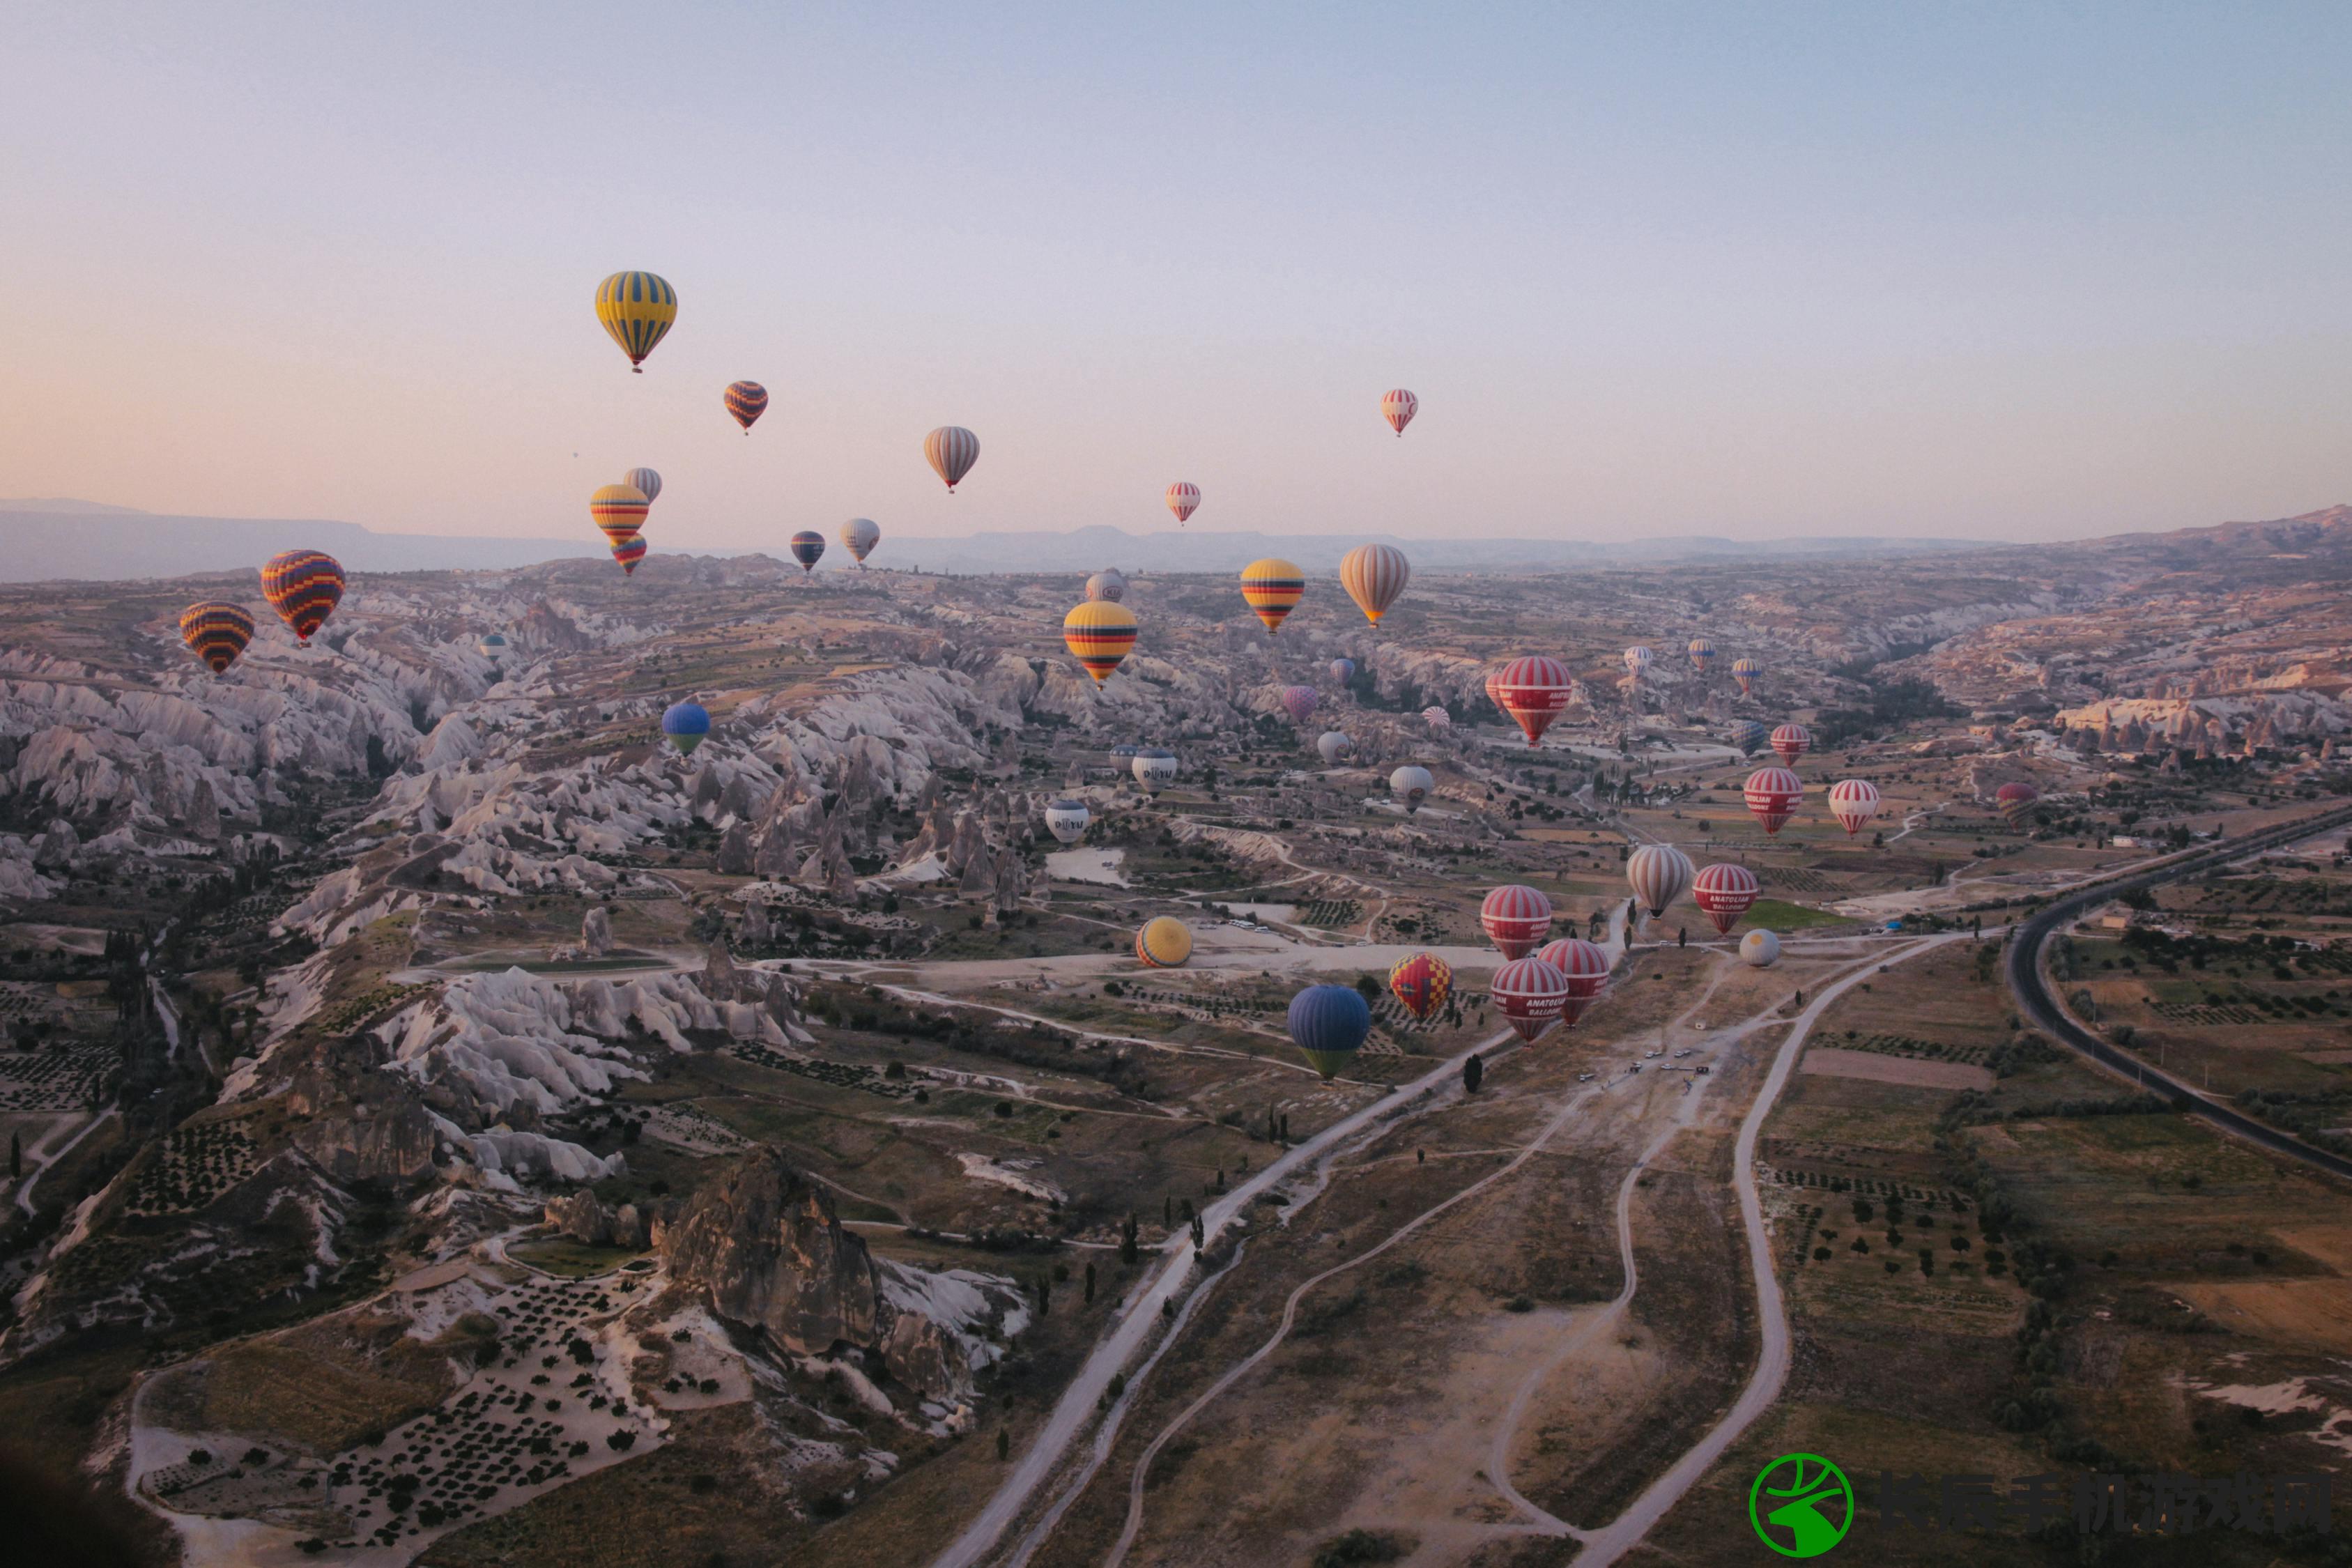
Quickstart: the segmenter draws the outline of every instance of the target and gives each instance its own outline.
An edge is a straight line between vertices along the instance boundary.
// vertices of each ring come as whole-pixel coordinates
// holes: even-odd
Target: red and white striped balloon
[[[1396,387],[1384,394],[1381,404],[1382,416],[1400,437],[1417,412],[1418,400],[1413,393]]]
[[[1829,791],[1828,799],[1832,812],[1851,837],[1877,815],[1881,803],[1881,793],[1874,784],[1863,779],[1847,779],[1834,784]]]
[[[1801,801],[1803,786],[1797,774],[1784,767],[1766,767],[1752,773],[1746,781],[1743,793],[1748,809],[1759,819],[1768,835],[1774,835],[1795,814]]]
[[[1532,1042],[1559,1022],[1570,998],[1568,979],[1558,969],[1538,957],[1521,957],[1497,969],[1490,984],[1489,994],[1511,1026],[1524,1041]]]
[[[1539,890],[1524,885],[1510,884],[1496,887],[1483,900],[1480,911],[1481,925],[1496,947],[1508,959],[1520,959],[1542,944],[1549,935],[1554,910],[1549,897]]]
[[[1169,486],[1165,496],[1166,505],[1182,525],[1201,503],[1201,492],[1197,487],[1188,482],[1179,481]]]
[[[1769,744],[1784,763],[1793,765],[1797,759],[1810,750],[1812,737],[1804,726],[1791,722],[1780,725],[1770,734]]]
[[[1540,655],[1515,658],[1488,679],[1488,695],[1497,707],[1520,726],[1531,748],[1538,747],[1543,731],[1570,704],[1575,686],[1566,668],[1558,659]]]
[[[1749,868],[1734,863],[1716,863],[1698,870],[1693,883],[1693,900],[1719,933],[1727,934],[1757,900],[1760,893],[1760,881]]]
[[[1645,844],[1632,851],[1627,863],[1627,879],[1642,906],[1655,917],[1691,886],[1695,868],[1687,856],[1669,844]]]
[[[1535,956],[1559,971],[1568,982],[1568,999],[1561,1012],[1562,1021],[1571,1028],[1605,993],[1610,978],[1610,964],[1604,950],[1584,939],[1570,937],[1546,944]]]

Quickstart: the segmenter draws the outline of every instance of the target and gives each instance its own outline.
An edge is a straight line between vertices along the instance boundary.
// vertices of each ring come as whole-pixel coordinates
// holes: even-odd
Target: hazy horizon
[[[1168,481],[1200,484],[1202,531],[1622,541],[1654,535],[2066,538],[2293,515],[2340,496],[2348,309],[2336,277],[2348,110],[2331,81],[2352,17],[2323,7],[2093,18],[2011,5],[1943,16],[1847,8],[1465,16],[1399,9],[970,12],[924,7],[773,18],[698,5],[665,12],[641,50],[614,52],[646,14],[604,7],[487,14],[428,5],[367,17],[259,5],[228,16],[39,5],[19,22],[5,150],[16,272],[37,284],[0,373],[15,491],[194,515],[341,519],[379,532],[588,540],[587,492],[639,462],[666,475],[647,537],[657,548],[749,550],[865,514],[899,539],[1097,525],[1159,531]],[[631,266],[661,271],[681,293],[679,325],[635,377],[592,316],[595,280]],[[922,433],[945,422],[980,433],[981,464],[950,498],[920,460]],[[719,407],[734,377],[764,381],[774,402],[748,440]],[[1423,400],[1402,441],[1379,422],[1378,395],[1402,384]]]

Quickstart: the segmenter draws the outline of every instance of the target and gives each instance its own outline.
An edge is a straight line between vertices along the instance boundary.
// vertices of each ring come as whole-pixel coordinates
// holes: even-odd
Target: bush
[[[1352,1568],[1356,1565],[1392,1563],[1402,1557],[1416,1544],[1389,1532],[1353,1529],[1321,1544],[1312,1561],[1313,1568]]]

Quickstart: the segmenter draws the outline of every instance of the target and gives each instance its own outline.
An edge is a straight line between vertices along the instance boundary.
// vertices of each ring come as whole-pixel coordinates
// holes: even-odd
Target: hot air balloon
[[[2032,784],[2020,782],[2013,782],[2001,785],[1995,793],[1995,804],[2006,821],[2014,827],[2021,825],[2027,813],[2039,799],[2038,790]]]
[[[1772,766],[1757,770],[1747,778],[1743,792],[1747,806],[1763,826],[1768,835],[1774,835],[1794,815],[1801,801],[1803,786],[1797,774],[1786,768]]]
[[[971,431],[960,426],[948,426],[936,428],[925,438],[924,448],[927,459],[944,482],[950,493],[975,464],[980,451],[978,437]]]
[[[1335,765],[1338,760],[1353,750],[1353,739],[1341,731],[1325,731],[1317,741],[1317,750],[1326,766]]]
[[[1567,977],[1556,968],[1537,956],[1521,957],[1498,968],[1491,979],[1488,993],[1512,1028],[1523,1041],[1531,1043],[1559,1023],[1569,999]]]
[[[1136,957],[1147,967],[1164,968],[1181,966],[1190,959],[1193,944],[1192,933],[1182,921],[1172,917],[1161,916],[1148,921],[1138,931],[1135,942]]]
[[[1115,569],[1106,569],[1090,575],[1085,585],[1085,596],[1088,601],[1122,602],[1128,588],[1128,583],[1123,574]]]
[[[1328,671],[1335,684],[1344,687],[1351,680],[1357,667],[1352,659],[1344,657],[1335,658],[1329,663]]]
[[[320,552],[293,549],[272,557],[260,571],[263,595],[294,632],[299,643],[305,645],[337,606],[346,588],[345,574],[335,560]]]
[[[1741,720],[1733,725],[1731,732],[1731,743],[1745,755],[1752,756],[1766,743],[1769,731],[1761,722],[1752,720]]]
[[[1876,815],[1881,804],[1880,791],[1874,784],[1863,779],[1848,779],[1833,784],[1827,795],[1832,814],[1852,837]]]
[[[1790,765],[1810,749],[1811,742],[1810,731],[1802,725],[1790,722],[1782,724],[1771,731],[1770,745],[1784,764]]]
[[[1303,595],[1305,585],[1304,573],[1294,563],[1276,558],[1265,558],[1252,563],[1242,572],[1239,584],[1245,602],[1265,626],[1270,636],[1275,635]]]
[[[613,484],[601,487],[592,496],[590,505],[592,519],[611,542],[616,543],[637,533],[647,516],[650,501],[643,490],[631,484]]]
[[[1179,481],[1170,485],[1165,494],[1166,505],[1182,525],[1201,503],[1201,492],[1197,487],[1188,482]]]
[[[1382,416],[1400,437],[1417,412],[1418,399],[1412,392],[1398,387],[1384,394],[1381,405]]]
[[[1556,658],[1538,655],[1515,658],[1489,679],[1488,691],[1496,705],[1520,725],[1531,749],[1538,746],[1544,731],[1570,704],[1574,686],[1564,666]]]
[[[640,490],[648,504],[657,500],[662,486],[661,477],[657,471],[646,467],[637,467],[625,475],[622,483]]]
[[[738,422],[748,435],[752,425],[761,416],[768,405],[769,396],[764,387],[754,382],[744,380],[732,383],[725,390],[723,396],[726,409]]]
[[[1743,656],[1732,663],[1731,672],[1738,683],[1742,696],[1752,696],[1754,682],[1763,674],[1763,666],[1760,660],[1751,656]]]
[[[1748,931],[1742,939],[1738,950],[1740,958],[1750,966],[1759,969],[1769,968],[1777,963],[1780,953],[1780,945],[1778,936],[1769,930],[1759,929]]]
[[[1757,876],[1746,867],[1733,863],[1715,863],[1698,870],[1693,883],[1694,901],[1718,932],[1727,935],[1753,905],[1761,892]]]
[[[1409,816],[1416,813],[1420,805],[1434,787],[1433,777],[1426,768],[1409,764],[1396,768],[1390,776],[1389,784],[1392,795],[1402,803]]]
[[[793,534],[788,543],[788,552],[803,568],[804,577],[812,572],[825,550],[825,541],[821,534],[814,531],[803,530]]]
[[[1087,600],[1075,605],[1064,618],[1065,645],[1099,687],[1125,658],[1137,641],[1138,625],[1135,616],[1119,604],[1106,600]]]
[[[1487,700],[1499,709],[1503,706],[1498,693],[1502,676],[1507,665],[1498,665],[1489,668],[1484,677],[1483,687]]]
[[[478,643],[478,650],[487,658],[496,661],[504,656],[509,650],[509,643],[502,634],[492,632],[483,637]]]
[[[1524,885],[1507,884],[1492,889],[1483,899],[1479,916],[1483,929],[1497,949],[1507,958],[1517,960],[1534,951],[1547,940],[1553,919],[1553,907],[1542,891]]]
[[[1627,879],[1641,904],[1655,917],[1690,887],[1696,870],[1688,856],[1669,844],[1645,844],[1633,850],[1627,861]]]
[[[1083,837],[1091,819],[1090,810],[1084,801],[1071,798],[1057,798],[1049,802],[1044,809],[1044,819],[1053,837],[1063,844],[1075,844]]]
[[[597,287],[596,311],[599,321],[631,360],[633,371],[641,374],[641,363],[673,326],[677,313],[677,295],[668,282],[648,271],[623,271],[609,276]]]
[[[1140,786],[1152,795],[1177,776],[1180,765],[1176,753],[1159,748],[1138,750],[1130,764],[1130,770]]]
[[[612,542],[611,552],[614,558],[623,568],[625,574],[633,574],[637,564],[647,552],[648,546],[641,536],[632,535]]]
[[[1691,639],[1687,645],[1686,653],[1693,666],[1702,676],[1706,675],[1717,657],[1717,651],[1712,641],[1701,636]]]
[[[682,755],[690,755],[709,734],[711,727],[710,715],[701,705],[691,701],[681,701],[668,707],[661,717],[661,731]]]
[[[1425,1022],[1444,1009],[1450,996],[1454,977],[1450,966],[1442,959],[1428,952],[1418,952],[1406,956],[1392,966],[1388,978],[1390,991],[1407,1012],[1418,1021]]]
[[[1450,731],[1452,724],[1451,713],[1443,706],[1432,705],[1422,710],[1421,716],[1427,726],[1433,731],[1441,732]]]
[[[840,532],[841,542],[861,566],[880,539],[880,529],[871,519],[853,518],[843,524]]]
[[[1322,1079],[1330,1079],[1352,1064],[1372,1025],[1369,1006],[1362,995],[1350,986],[1319,984],[1298,992],[1289,1005],[1286,1021],[1289,1034],[1310,1066]]]
[[[1630,676],[1638,680],[1646,675],[1653,662],[1653,655],[1650,648],[1643,645],[1635,645],[1626,648],[1622,656],[1623,664]]]
[[[252,616],[240,606],[217,601],[194,603],[183,612],[179,623],[184,643],[217,676],[225,673],[249,646],[256,629]]]
[[[1312,714],[1319,704],[1319,695],[1314,688],[1302,685],[1290,685],[1281,689],[1279,698],[1283,707],[1296,722],[1304,723]]]
[[[1567,982],[1567,998],[1559,1016],[1571,1029],[1606,991],[1610,977],[1610,963],[1604,949],[1581,938],[1569,937],[1548,943],[1534,955],[1560,973]]]
[[[1368,543],[1350,550],[1341,560],[1340,574],[1341,585],[1374,626],[1407,587],[1410,576],[1410,563],[1402,550],[1383,543]]]

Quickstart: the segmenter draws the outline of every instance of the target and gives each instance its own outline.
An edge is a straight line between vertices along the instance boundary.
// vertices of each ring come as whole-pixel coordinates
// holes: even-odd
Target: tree
[[[1462,1079],[1465,1091],[1474,1094],[1478,1091],[1483,1081],[1484,1072],[1482,1057],[1474,1053],[1465,1059],[1463,1068]]]
[[[1097,1287],[1097,1270],[1093,1262],[1090,1261],[1085,1266],[1083,1304],[1091,1304],[1095,1297]]]
[[[1356,990],[1369,1001],[1377,999],[1381,991],[1380,984],[1370,973],[1360,974],[1355,984]]]
[[[10,1140],[9,1170],[12,1178],[19,1178],[22,1174],[21,1140],[19,1133],[12,1131]]]
[[[1011,1447],[1009,1430],[1000,1426],[995,1444],[997,1458],[1001,1463],[1008,1459]]]
[[[1139,1254],[1138,1244],[1138,1226],[1135,1215],[1131,1212],[1122,1229],[1119,1248],[1119,1255],[1122,1264],[1131,1267],[1139,1261]]]

